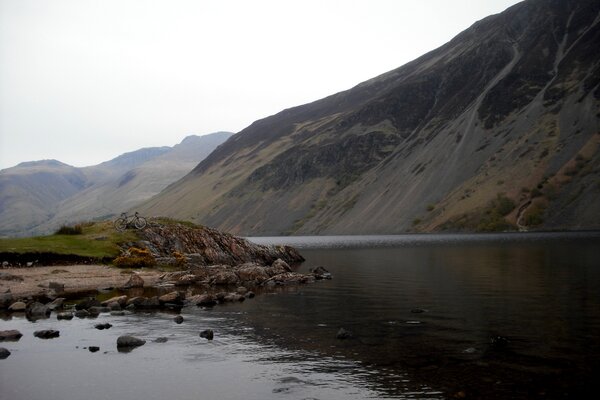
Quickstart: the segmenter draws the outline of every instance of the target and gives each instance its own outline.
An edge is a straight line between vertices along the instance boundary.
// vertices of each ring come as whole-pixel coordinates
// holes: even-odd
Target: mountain
[[[600,2],[593,0],[528,0],[478,22],[442,46],[401,67],[329,97],[258,120],[228,140],[200,164],[193,171],[139,208],[146,214],[172,216],[247,235],[304,234],[355,234],[448,231],[484,231],[514,229],[600,229],[599,117],[600,83]]]
[[[113,159],[94,166],[81,168],[72,167],[54,160],[22,163],[14,167],[0,171],[0,235],[19,236],[52,232],[60,225],[111,216],[127,210],[136,204],[148,199],[189,172],[212,151],[232,134],[224,131],[203,136],[189,136],[173,147],[163,147],[145,148],[123,154]]]
[[[86,176],[80,169],[67,165],[55,160],[45,160],[33,162],[25,162],[13,167],[0,171],[0,228],[2,232],[13,232],[27,229],[31,226],[45,221],[51,216],[51,209],[50,204],[56,204],[85,188],[86,184]]]

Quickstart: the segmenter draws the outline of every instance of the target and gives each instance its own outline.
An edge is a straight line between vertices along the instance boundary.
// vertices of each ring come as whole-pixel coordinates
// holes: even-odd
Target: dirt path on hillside
[[[110,287],[119,287],[124,285],[131,275],[131,271],[103,265],[72,265],[70,266],[55,266],[20,268],[0,269],[0,293],[4,293],[8,288],[15,298],[40,295],[48,291],[51,282],[62,284],[66,293]],[[136,271],[142,278],[146,287],[156,284],[158,278],[163,272],[145,269]]]

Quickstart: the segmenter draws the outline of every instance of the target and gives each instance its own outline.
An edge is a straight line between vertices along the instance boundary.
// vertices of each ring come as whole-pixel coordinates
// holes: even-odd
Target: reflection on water
[[[358,359],[365,365],[390,367],[407,373],[410,378],[427,383],[451,396],[464,394],[485,398],[561,398],[586,393],[600,372],[600,267],[598,260],[600,237],[597,233],[565,234],[552,233],[537,235],[420,235],[372,237],[366,245],[358,237],[344,238],[336,243],[329,243],[327,238],[277,238],[277,242],[302,246],[307,261],[302,268],[325,264],[333,274],[335,279],[318,285],[302,287],[296,298],[280,296],[265,303],[270,313],[279,316],[276,328],[268,323],[268,312],[248,313],[249,324],[268,326],[285,340],[292,331],[303,341],[301,347]],[[339,326],[354,331],[355,340],[340,343],[334,336]],[[311,240],[320,242],[311,248]],[[274,239],[256,238],[258,242]]]
[[[447,235],[322,238],[255,238],[251,240],[270,243],[285,242],[300,246],[307,260],[301,270],[324,264],[333,274],[335,279],[305,286],[281,288],[242,303],[219,306],[211,310],[188,308],[182,310],[185,321],[180,326],[172,321],[173,313],[139,313],[116,317],[103,314],[97,318],[60,321],[53,318],[32,323],[19,316],[0,322],[0,330],[19,329],[25,336],[18,342],[1,343],[13,353],[7,360],[0,360],[0,399],[199,399],[266,399],[463,398],[577,398],[596,386],[593,381],[600,373],[600,265],[597,260],[600,234],[536,235],[460,236]],[[116,338],[126,333],[148,340],[145,345],[126,354],[116,352]],[[59,329],[60,338],[44,340],[33,337],[33,330]],[[335,334],[342,327],[353,333],[351,338],[339,341]],[[211,342],[199,337],[199,332],[211,328],[216,334]],[[114,327],[101,331],[93,325],[109,321]],[[86,347],[99,345],[100,351],[91,354]],[[167,337],[167,343],[153,342],[157,337]]]

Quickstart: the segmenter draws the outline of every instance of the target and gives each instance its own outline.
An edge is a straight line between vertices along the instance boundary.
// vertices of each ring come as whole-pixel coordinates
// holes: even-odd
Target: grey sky
[[[97,0],[0,0],[0,168],[10,167],[22,161],[53,158],[77,166],[93,165],[137,148],[175,144],[188,134],[204,134],[221,130],[237,132],[256,120],[290,107],[315,100],[345,89],[399,66],[443,44],[476,21],[515,4],[516,0],[426,0],[418,1],[388,0],[340,1],[318,0],[287,1]]]

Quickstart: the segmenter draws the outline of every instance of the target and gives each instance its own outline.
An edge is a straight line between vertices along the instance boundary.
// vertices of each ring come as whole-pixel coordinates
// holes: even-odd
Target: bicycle
[[[117,231],[121,232],[125,231],[128,227],[133,227],[136,229],[144,229],[147,224],[146,218],[139,216],[138,211],[132,216],[128,216],[126,212],[125,212],[114,222],[114,226]]]

